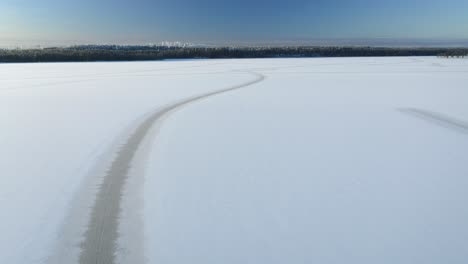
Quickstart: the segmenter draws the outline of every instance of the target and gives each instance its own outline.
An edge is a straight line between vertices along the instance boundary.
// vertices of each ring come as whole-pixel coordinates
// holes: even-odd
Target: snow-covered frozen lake
[[[41,263],[144,263],[155,264],[282,263],[423,264],[468,263],[468,59],[416,58],[341,58],[163,61],[155,62],[12,64],[0,64],[0,263],[22,264]]]

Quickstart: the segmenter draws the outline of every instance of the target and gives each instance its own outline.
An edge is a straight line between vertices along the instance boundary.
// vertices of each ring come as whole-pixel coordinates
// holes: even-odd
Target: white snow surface
[[[468,263],[468,128],[468,82],[468,59],[414,58],[395,58],[342,58],[218,60],[94,63],[0,64],[0,263],[46,263],[60,245],[64,229],[70,229],[68,216],[91,172],[120,139],[146,115],[159,108],[192,96],[233,86],[253,79],[247,71],[263,74],[267,79],[254,85],[198,101],[173,113],[160,123],[154,137],[145,141],[145,150],[138,154],[134,173],[143,173],[140,183],[129,181],[122,211],[119,262],[123,263],[134,245],[141,245],[147,264],[276,263],[412,263]],[[405,109],[415,109],[436,113],[458,121],[459,126],[408,113]],[[141,224],[135,217],[131,207],[142,207]],[[143,229],[143,236],[132,236],[132,225]],[[142,199],[132,198],[137,193]]]

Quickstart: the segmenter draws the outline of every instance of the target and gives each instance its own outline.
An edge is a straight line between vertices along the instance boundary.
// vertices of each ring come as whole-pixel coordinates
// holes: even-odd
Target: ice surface
[[[261,73],[267,77],[264,81],[244,89],[212,97],[190,105],[171,115],[160,124],[158,134],[145,145],[146,151],[139,155],[144,181],[142,197],[144,240],[128,236],[135,219],[130,212],[132,198],[125,201],[122,220],[121,261],[129,253],[125,249],[136,243],[143,246],[147,263],[466,263],[468,259],[468,154],[468,135],[461,130],[410,114],[403,109],[417,109],[438,113],[463,122],[468,120],[468,60],[425,57],[421,58],[338,58],[180,61],[160,62],[23,64],[0,64],[0,263],[46,263],[59,239],[70,208],[89,172],[120,136],[150,111],[190,96],[224,88],[252,79],[245,71]],[[129,198],[134,183],[129,181]]]

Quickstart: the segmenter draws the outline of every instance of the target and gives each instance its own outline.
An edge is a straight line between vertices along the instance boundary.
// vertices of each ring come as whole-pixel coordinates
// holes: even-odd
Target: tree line
[[[81,46],[61,47],[37,49],[0,49],[0,62],[74,62],[97,61],[126,61],[149,60],[178,59],[215,58],[219,59],[224,58],[270,58],[283,57],[287,58],[296,57],[360,57],[395,56],[428,56],[457,57],[466,56],[468,53],[468,48],[406,48],[350,47],[198,47],[142,46],[102,45],[83,45]]]
[[[468,57],[468,54],[467,49],[464,49],[460,48],[458,49],[451,49],[441,53],[438,55],[439,57],[452,58],[461,58]]]

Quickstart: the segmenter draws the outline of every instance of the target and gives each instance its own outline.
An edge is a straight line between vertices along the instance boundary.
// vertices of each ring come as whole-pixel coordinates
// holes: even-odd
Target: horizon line
[[[253,40],[249,41],[241,40],[227,40],[217,41],[213,40],[203,41],[147,41],[143,40],[139,41],[82,41],[76,40],[72,41],[32,40],[28,41],[24,40],[16,40],[0,39],[0,48],[7,49],[13,49],[44,48],[82,46],[103,46],[107,45],[124,46],[160,46],[197,47],[273,47],[296,46],[357,46],[361,47],[365,46],[374,47],[393,47],[412,48],[419,47],[423,48],[427,47],[444,48],[464,48],[468,47],[468,38],[396,38],[379,37],[375,38],[326,38],[304,39],[272,40]]]

